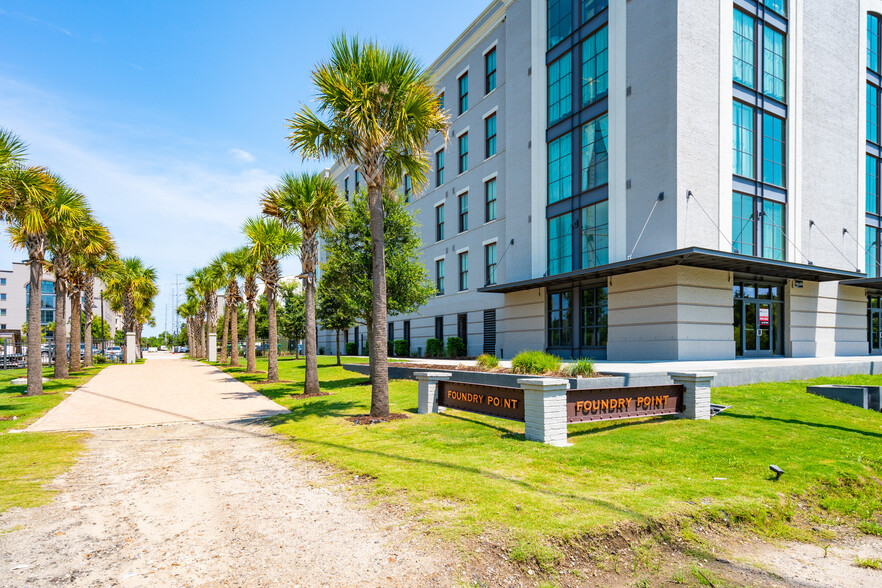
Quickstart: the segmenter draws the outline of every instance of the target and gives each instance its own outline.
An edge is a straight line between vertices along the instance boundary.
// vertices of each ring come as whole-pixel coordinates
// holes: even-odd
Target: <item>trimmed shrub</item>
[[[559,357],[540,351],[524,351],[514,357],[512,361],[512,371],[516,373],[529,374],[543,374],[547,372],[552,372],[560,369],[561,361]]]
[[[447,340],[447,348],[449,357],[456,358],[465,357],[466,353],[466,347],[464,341],[459,337],[449,337]]]
[[[394,345],[395,355],[401,357],[406,357],[410,355],[409,345],[407,340],[400,339],[394,341]]]
[[[393,357],[395,356],[394,347],[394,341],[390,340],[387,339],[387,357]]]
[[[318,353],[319,355],[323,355],[325,354],[325,350],[324,347],[319,347]]]
[[[492,369],[498,367],[499,363],[499,359],[495,355],[489,354],[482,354],[476,358],[477,364],[480,367],[484,369]]]
[[[426,350],[425,357],[441,357],[443,354],[443,344],[441,340],[434,338],[428,338],[426,344]]]
[[[354,342],[349,342],[345,344],[345,354],[348,355],[352,356],[357,355],[357,344]]]
[[[595,371],[594,366],[594,361],[590,359],[581,358],[573,362],[564,365],[563,370],[567,375],[572,377],[583,376],[589,376],[593,375]]]

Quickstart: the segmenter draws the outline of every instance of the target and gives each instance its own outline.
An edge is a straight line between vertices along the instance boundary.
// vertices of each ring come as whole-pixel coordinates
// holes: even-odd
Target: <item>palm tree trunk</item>
[[[230,360],[229,365],[236,367],[240,366],[238,348],[238,303],[234,300],[232,303],[232,307],[230,313],[230,335],[231,341]]]
[[[136,355],[138,359],[142,358],[142,338],[143,324],[138,324],[135,329],[136,337]]]
[[[76,372],[81,370],[80,348],[80,344],[82,340],[82,328],[81,315],[82,311],[81,304],[81,292],[75,291],[70,294],[71,310],[71,329],[70,336],[71,346],[69,362],[69,366],[70,372]]]
[[[207,347],[207,343],[208,321],[204,320],[202,325],[200,327],[200,358],[204,359],[208,359]]]
[[[194,331],[195,327],[195,319],[191,317],[192,318],[188,318],[187,324],[188,344],[188,357],[195,357],[196,352]]]
[[[247,302],[248,310],[247,320],[246,357],[246,373],[257,373],[256,362],[256,339],[255,300],[252,299]]]
[[[42,382],[43,374],[41,355],[41,308],[42,298],[41,294],[42,272],[43,267],[41,262],[31,253],[29,265],[30,269],[29,291],[30,295],[28,307],[28,326],[27,341],[28,345],[27,360],[27,395],[31,396],[41,394],[43,390]]]
[[[304,393],[309,394],[316,394],[320,392],[317,366],[317,347],[315,323],[316,319],[316,299],[315,276],[314,271],[308,270],[305,282],[305,376]]]
[[[340,330],[336,328],[336,351],[337,361],[336,365],[339,366],[341,365],[340,341]]]
[[[225,297],[224,320],[222,331],[222,339],[220,352],[218,356],[218,361],[221,363],[225,363],[227,356],[227,348],[230,318],[230,310],[229,297]],[[227,288],[227,293],[229,293],[229,288]]]
[[[86,302],[84,309],[84,341],[85,345],[84,358],[84,367],[89,367],[93,365],[92,347],[93,343],[92,332],[93,316],[92,307],[94,296],[93,279],[88,279],[84,288],[84,298]]]
[[[60,280],[56,278],[55,287],[56,302],[55,325],[55,353],[54,378],[65,378],[69,377],[67,361],[68,359],[67,346],[68,341],[66,329],[67,315],[66,309],[67,305],[67,289],[64,280]]]
[[[368,185],[368,201],[370,216],[370,227],[372,246],[372,284],[373,288],[372,317],[373,328],[371,333],[369,354],[371,385],[371,416],[380,417],[389,416],[387,348],[387,312],[384,232],[383,228],[384,212],[382,193],[380,185]]]
[[[271,287],[267,286],[266,291],[268,311],[268,322],[269,338],[267,382],[278,382],[279,378],[278,367],[278,335],[277,328],[276,307],[275,286]]]

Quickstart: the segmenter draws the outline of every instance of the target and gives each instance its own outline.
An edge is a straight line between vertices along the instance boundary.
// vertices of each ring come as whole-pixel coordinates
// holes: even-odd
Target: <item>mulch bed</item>
[[[291,384],[295,381],[278,380],[280,381],[257,380],[259,381],[249,381],[245,383],[254,386],[272,384],[270,385],[281,384]]]
[[[368,425],[409,418],[409,415],[398,413],[393,413],[386,417],[376,417],[369,415],[358,415],[350,417],[346,417],[347,420],[357,425]]]
[[[18,417],[15,415],[7,415],[5,416],[0,416],[0,421],[8,421],[17,420]]]
[[[332,394],[328,392],[318,392],[316,393],[309,393],[293,394],[289,395],[290,398],[295,399],[302,399],[318,397],[328,396]]]
[[[390,362],[388,367],[400,367],[413,368],[430,371],[461,371],[506,374],[516,374],[511,368],[499,367],[489,369],[485,369],[475,365],[471,365],[459,364],[455,366],[445,365],[416,363],[402,362]],[[542,374],[517,374],[520,375],[539,375],[549,377],[572,378],[573,376],[557,371],[559,372],[549,372]],[[596,373],[591,375],[582,377],[604,377],[604,374]]]

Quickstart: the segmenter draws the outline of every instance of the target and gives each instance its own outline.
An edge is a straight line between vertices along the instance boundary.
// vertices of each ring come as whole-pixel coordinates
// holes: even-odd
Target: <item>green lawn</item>
[[[71,379],[60,381],[52,380],[44,385],[44,395],[31,397],[24,396],[25,385],[15,386],[9,384],[13,379],[26,376],[26,370],[0,370],[0,449],[0,512],[12,507],[33,507],[47,502],[53,494],[44,488],[45,484],[73,464],[82,449],[83,434],[56,433],[34,434],[10,434],[10,430],[24,428],[58,404],[67,396],[63,393],[84,384],[105,366],[93,366],[75,374]],[[44,372],[44,377],[51,378],[52,370],[48,367]],[[17,420],[4,420],[14,415]]]
[[[299,399],[290,395],[302,393],[303,361],[281,358],[280,377],[295,383],[257,386],[262,393],[291,409],[292,413],[271,419],[276,431],[289,436],[306,453],[358,475],[375,478],[370,491],[405,502],[430,525],[451,535],[480,533],[487,529],[502,532],[517,552],[540,556],[545,544],[583,535],[607,532],[619,525],[675,525],[693,519],[741,522],[756,530],[780,537],[808,537],[816,523],[847,515],[866,522],[882,511],[882,415],[804,393],[806,382],[753,385],[713,390],[713,401],[734,406],[708,422],[663,418],[570,425],[570,448],[556,448],[525,441],[521,423],[452,410],[442,414],[417,415],[417,383],[393,380],[389,389],[392,412],[406,412],[410,418],[372,426],[354,426],[343,417],[369,412],[370,390],[365,377],[333,366],[334,358],[320,357],[320,379],[329,396]],[[882,375],[818,380],[814,382],[882,383]],[[780,481],[774,481],[768,466],[773,463],[786,470]],[[245,382],[263,378],[226,369]]]

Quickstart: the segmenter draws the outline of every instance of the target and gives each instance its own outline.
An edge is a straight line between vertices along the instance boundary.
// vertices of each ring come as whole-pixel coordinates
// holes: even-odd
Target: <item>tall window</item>
[[[867,22],[867,69],[880,74],[880,37],[880,22],[882,22],[877,14],[869,14]]]
[[[497,179],[493,178],[485,182],[485,222],[489,222],[497,218],[496,204],[497,198]]]
[[[495,89],[497,83],[496,79],[497,75],[496,56],[496,48],[494,48],[485,55],[485,68],[486,74],[485,89],[485,93],[489,93]]]
[[[551,125],[572,112],[572,54],[568,52],[548,66],[548,125]]]
[[[467,132],[458,137],[459,149],[459,174],[463,173],[468,170],[469,139]]]
[[[582,288],[581,293],[581,347],[605,347],[607,343],[608,323],[608,291],[606,287],[598,287],[594,288]]]
[[[459,93],[459,113],[460,115],[467,111],[469,106],[468,99],[468,71],[458,79]]]
[[[733,172],[737,175],[749,178],[755,178],[754,161],[755,145],[754,112],[753,108],[736,100],[733,104]]]
[[[489,158],[497,153],[497,116],[495,113],[485,118],[485,134],[486,138],[485,153],[485,158]]]
[[[349,177],[347,176],[344,180],[344,190],[345,198],[348,202],[350,194],[349,187]]]
[[[599,13],[608,6],[608,0],[581,0],[581,4],[582,18],[581,22],[585,23]]]
[[[556,45],[572,32],[572,0],[548,0],[547,18],[548,28],[548,50]]]
[[[763,215],[762,229],[763,233],[763,248],[762,257],[779,260],[785,260],[785,237],[784,204],[768,200],[764,200],[762,205]]]
[[[445,239],[444,226],[444,203],[435,208],[436,234],[436,241],[439,241]]]
[[[880,102],[879,97],[880,93],[880,89],[874,85],[868,82],[866,87],[867,91],[867,141],[880,145],[880,131],[879,106]]]
[[[869,277],[880,277],[880,229],[868,225],[865,230],[866,248],[866,272]]]
[[[606,95],[608,91],[608,28],[604,26],[585,40],[582,44],[582,104],[585,106]]]
[[[484,249],[485,255],[485,285],[492,285],[497,283],[496,279],[497,257],[497,246],[495,242],[491,244],[485,245]]]
[[[459,231],[460,233],[468,230],[468,192],[458,195],[459,211]]]
[[[438,97],[439,110],[443,111],[445,108],[445,96],[444,92],[441,92]]]
[[[459,290],[463,291],[468,289],[468,252],[463,252],[458,255],[459,267]]]
[[[445,156],[445,149],[436,152],[435,158],[436,176],[436,185],[441,186],[444,182]]]
[[[443,316],[435,317],[435,338],[443,342],[444,332]]]
[[[755,82],[754,78],[755,64],[755,22],[753,18],[738,9],[734,9],[734,33],[733,40],[734,44],[733,59],[733,80],[754,89]]]
[[[784,212],[786,207],[783,203],[742,194],[733,193],[733,250],[738,253],[763,257],[771,259],[784,260],[786,250],[785,225]],[[757,210],[762,213],[757,220]]]
[[[786,16],[786,0],[764,0],[765,6],[777,13],[783,16]]]
[[[763,39],[763,90],[766,95],[783,102],[785,98],[786,65],[784,36],[779,32],[765,25]]]
[[[880,214],[879,199],[879,182],[880,160],[872,155],[866,154],[866,213]]]
[[[355,181],[355,191],[358,192],[360,188],[360,174],[357,168],[354,173]]]
[[[607,149],[608,133],[608,116],[604,114],[582,126],[582,189],[587,190],[608,183],[608,153]]]
[[[572,291],[568,291],[548,293],[548,347],[568,347],[572,345]]]
[[[412,181],[410,175],[405,173],[403,181],[404,187],[404,192],[405,202],[408,203],[411,201],[412,191]]]
[[[784,175],[785,165],[785,145],[784,120],[765,112],[763,118],[763,182],[783,187],[785,179]]]
[[[436,295],[444,295],[444,280],[445,260],[440,259],[435,261],[436,279]]]
[[[567,213],[548,220],[548,276],[572,271],[572,229],[571,214]]]
[[[568,198],[572,196],[572,134],[568,133],[548,143],[548,200],[549,204]]]
[[[609,263],[609,236],[608,213],[608,201],[603,201],[582,209],[581,218],[582,268],[588,268]]]
[[[746,255],[755,255],[754,248],[754,225],[755,221],[754,208],[754,197],[738,193],[733,193],[732,237],[733,249],[734,253],[740,253]]]

